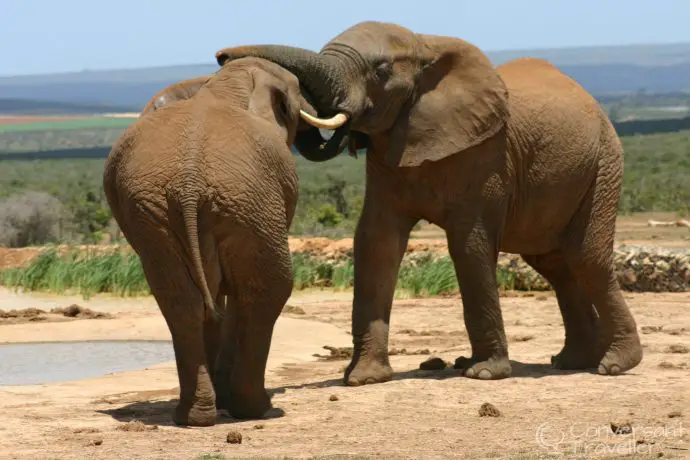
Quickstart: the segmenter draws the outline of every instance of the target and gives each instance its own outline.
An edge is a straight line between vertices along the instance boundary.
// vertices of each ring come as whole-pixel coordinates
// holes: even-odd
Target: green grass
[[[29,152],[37,152],[67,149],[79,149],[97,147],[110,147],[115,143],[126,127],[104,127],[102,128],[83,128],[68,130],[19,131],[11,132],[0,132],[0,155],[4,153]]]
[[[98,293],[111,293],[119,296],[148,295],[150,290],[144,275],[140,260],[134,252],[127,250],[119,250],[106,253],[80,252],[74,249],[60,256],[55,248],[47,248],[27,266],[0,271],[0,283],[10,288],[19,288],[29,291],[40,291],[56,293],[77,293],[87,298]],[[418,260],[414,263],[404,263],[399,273],[397,288],[398,293],[410,297],[428,297],[459,292],[452,261],[447,257],[434,258],[427,257]],[[336,264],[328,263],[305,254],[293,254],[292,259],[293,264],[294,286],[295,291],[313,288],[348,289],[353,286],[354,270],[351,259],[347,259]],[[500,289],[511,289],[515,286],[510,275],[501,269],[497,272]]]
[[[123,296],[146,294],[150,293],[138,255],[130,251],[118,251],[107,254],[95,254],[73,251],[60,257],[53,247],[43,252],[26,267],[7,269],[0,272],[0,283],[8,287],[21,288],[30,291],[43,291],[56,293],[77,292],[87,298],[96,293],[110,293]]]
[[[89,117],[77,119],[56,121],[48,121],[25,123],[0,124],[0,133],[5,133],[26,132],[74,130],[112,128],[125,128],[137,120],[132,118]]]

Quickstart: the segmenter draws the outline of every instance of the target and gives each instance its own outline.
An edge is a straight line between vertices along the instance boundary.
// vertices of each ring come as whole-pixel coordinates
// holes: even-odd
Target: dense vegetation
[[[103,159],[68,160],[0,161],[0,245],[40,244],[45,242],[66,241],[98,242],[106,232],[115,230],[102,188]],[[621,213],[652,211],[669,211],[687,214],[690,206],[690,130],[677,133],[622,137],[625,148],[625,164],[624,187],[620,208]],[[318,164],[297,158],[300,181],[300,198],[291,233],[330,236],[352,235],[362,205],[364,186],[364,158],[355,159],[344,155],[332,161]],[[46,221],[49,228],[35,228],[41,220]],[[79,136],[89,136],[88,131],[80,130],[73,132]],[[5,142],[13,135],[0,135],[0,143]],[[49,197],[34,194],[25,196],[29,191],[46,193]],[[57,198],[56,204],[48,204],[50,197]]]
[[[142,269],[141,262],[134,252],[120,250],[108,253],[92,254],[74,250],[60,257],[55,249],[48,249],[35,258],[30,264],[24,267],[8,269],[0,272],[0,284],[12,288],[59,293],[77,293],[86,297],[99,293],[110,293],[123,296],[149,294],[150,290]],[[423,259],[414,264],[403,265],[399,273],[396,287],[399,296],[415,297],[440,295],[458,292],[459,288],[452,263],[449,257]],[[336,266],[304,254],[293,254],[294,290],[317,288],[347,289],[353,286],[353,267],[351,259]],[[513,275],[503,269],[498,269],[497,274],[500,289],[513,289]]]

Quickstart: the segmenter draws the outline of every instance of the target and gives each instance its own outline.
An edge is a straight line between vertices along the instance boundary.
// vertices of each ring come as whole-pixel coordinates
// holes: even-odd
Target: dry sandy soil
[[[193,459],[197,458],[347,456],[401,458],[463,458],[612,457],[633,453],[636,458],[687,458],[690,454],[690,353],[690,294],[625,294],[642,334],[645,356],[641,365],[625,375],[611,378],[584,372],[552,371],[548,358],[562,346],[563,329],[554,295],[517,295],[501,298],[513,365],[513,378],[500,381],[477,381],[458,376],[455,370],[419,371],[419,363],[434,355],[448,362],[470,351],[458,298],[395,300],[391,329],[391,360],[396,373],[392,382],[355,388],[342,386],[342,371],[348,362],[346,355],[335,359],[314,357],[331,355],[323,346],[349,347],[350,292],[297,292],[277,323],[266,378],[275,408],[266,420],[237,421],[220,412],[217,426],[205,428],[179,428],[170,423],[177,396],[177,382],[174,362],[83,380],[37,385],[0,387],[0,458],[119,459]],[[152,298],[119,299],[99,296],[88,301],[75,297],[17,294],[0,290],[0,305],[4,310],[36,308],[46,311],[75,304],[108,316],[94,319],[90,315],[49,313],[44,320],[0,321],[0,343],[85,340],[170,340],[169,332]],[[613,434],[610,423],[632,427],[632,434]],[[229,431],[242,433],[241,445],[226,441]],[[480,409],[485,402],[494,405],[501,415]]]
[[[550,369],[549,358],[562,347],[564,329],[553,293],[514,294],[501,298],[514,375],[502,381],[475,381],[460,376],[451,368],[439,371],[420,371],[419,364],[432,356],[448,362],[470,353],[459,296],[440,299],[396,299],[392,315],[390,349],[395,375],[391,382],[354,388],[342,385],[342,372],[348,362],[351,292],[314,291],[296,292],[276,324],[266,378],[275,408],[265,420],[237,421],[219,411],[217,426],[205,428],[178,428],[170,422],[178,391],[174,362],[87,379],[38,385],[0,386],[0,458],[58,459],[212,459],[257,457],[458,458],[659,458],[690,458],[690,293],[656,294],[625,294],[641,332],[645,355],[641,365],[621,377],[604,377],[588,372],[567,372]],[[170,340],[169,332],[152,297],[117,299],[101,295],[86,301],[79,297],[19,294],[0,289],[0,343],[53,342],[96,340]],[[646,219],[672,220],[675,216],[649,215],[619,220],[618,243],[682,247],[690,245],[689,229],[646,227]],[[351,240],[295,239],[290,248],[324,253],[349,251]],[[424,226],[410,243],[410,250],[445,250],[444,235],[432,226]],[[35,256],[37,250],[0,250],[0,267],[21,265]],[[242,433],[241,445],[226,442],[229,431]],[[484,408],[484,402],[494,405],[498,412]],[[612,425],[621,427],[622,433],[613,434]]]

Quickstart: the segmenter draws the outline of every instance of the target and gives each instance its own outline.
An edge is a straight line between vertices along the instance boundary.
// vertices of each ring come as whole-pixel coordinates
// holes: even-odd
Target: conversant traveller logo
[[[619,426],[612,424],[595,424],[584,422],[575,422],[564,425],[548,422],[544,422],[538,426],[535,432],[535,443],[544,450],[572,455],[599,455],[652,454],[656,449],[660,450],[663,445],[670,442],[675,444],[683,442],[682,438],[687,433],[687,429],[680,423],[664,426],[635,426],[627,424]]]

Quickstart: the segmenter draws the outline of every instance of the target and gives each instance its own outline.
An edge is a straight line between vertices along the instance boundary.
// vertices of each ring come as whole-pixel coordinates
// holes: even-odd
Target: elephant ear
[[[140,114],[141,116],[159,109],[162,107],[178,101],[188,99],[194,96],[208,81],[212,77],[208,76],[202,76],[177,82],[167,87],[160,91],[151,98]]]
[[[430,55],[419,77],[416,96],[401,112],[392,129],[388,160],[398,166],[417,166],[426,161],[437,161],[477,145],[499,132],[508,119],[508,93],[503,81],[489,60],[478,48],[460,39],[423,35],[419,35]]]

